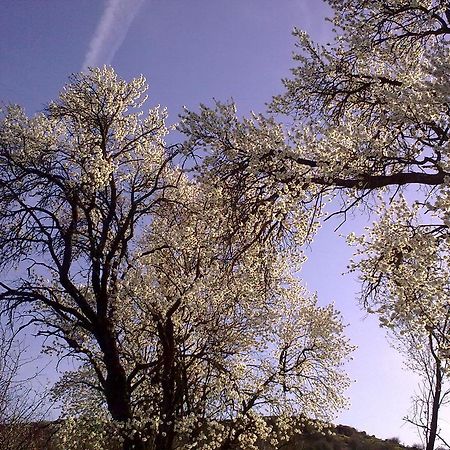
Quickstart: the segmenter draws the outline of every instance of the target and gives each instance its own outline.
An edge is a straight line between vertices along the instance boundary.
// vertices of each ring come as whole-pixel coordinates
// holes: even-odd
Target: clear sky
[[[149,102],[169,107],[169,122],[175,122],[184,104],[193,110],[201,102],[209,104],[213,98],[224,100],[233,97],[241,113],[263,110],[265,103],[282,90],[281,78],[288,76],[294,43],[290,32],[294,26],[304,29],[316,39],[324,42],[330,40],[329,24],[323,20],[331,12],[319,0],[0,0],[0,101],[22,104],[29,115],[41,110],[55,97],[71,73],[80,71],[87,66],[112,64],[121,77],[128,79],[143,73],[150,83]],[[367,217],[361,216],[350,220],[336,233],[332,232],[339,222],[326,223],[308,253],[309,259],[300,275],[311,291],[317,291],[322,303],[335,302],[349,325],[347,331],[353,343],[359,346],[348,369],[355,382],[348,392],[352,406],[336,420],[383,438],[398,437],[407,444],[420,442],[413,427],[403,424],[402,417],[408,413],[409,399],[415,388],[415,378],[403,368],[401,358],[388,344],[374,317],[366,318],[357,305],[358,284],[352,275],[343,275],[352,252],[338,235],[363,229]],[[447,423],[450,430],[450,416],[446,415]]]

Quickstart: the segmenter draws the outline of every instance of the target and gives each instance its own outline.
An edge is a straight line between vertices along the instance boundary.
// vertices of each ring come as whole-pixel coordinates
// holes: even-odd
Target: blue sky
[[[70,74],[90,65],[112,64],[121,76],[128,79],[142,73],[148,78],[150,104],[160,104],[169,108],[169,121],[175,123],[183,105],[193,109],[200,103],[211,103],[213,98],[224,100],[233,97],[241,113],[263,110],[265,103],[282,90],[281,78],[288,76],[294,43],[290,32],[294,26],[307,30],[315,39],[324,42],[330,40],[329,24],[323,20],[330,10],[318,0],[30,0],[2,0],[0,20],[0,101],[22,104],[30,116],[41,109],[56,96]],[[402,368],[401,357],[391,349],[373,316],[363,320],[364,314],[357,305],[358,285],[353,276],[343,275],[352,252],[338,235],[362,229],[368,217],[361,216],[349,220],[337,233],[333,232],[339,221],[326,223],[308,253],[309,258],[301,275],[311,291],[317,291],[322,303],[335,302],[349,325],[347,331],[354,344],[360,346],[348,367],[354,383],[348,393],[352,406],[336,420],[384,438],[400,437],[402,441],[411,444],[419,441],[413,428],[403,424],[402,417],[408,413],[410,396],[415,388],[415,378]]]

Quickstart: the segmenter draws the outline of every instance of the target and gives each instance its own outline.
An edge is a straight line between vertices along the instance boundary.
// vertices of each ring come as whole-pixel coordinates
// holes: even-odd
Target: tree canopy
[[[294,30],[297,44],[291,76],[284,80],[284,92],[274,98],[269,106],[270,115],[239,119],[234,103],[201,106],[198,112],[186,111],[181,127],[187,136],[186,147],[189,152],[208,155],[200,169],[203,176],[218,175],[225,188],[235,193],[236,203],[242,200],[256,208],[265,203],[277,204],[305,212],[304,218],[320,219],[328,200],[336,199],[334,210],[346,219],[346,213],[360,205],[368,205],[374,214],[375,224],[365,237],[349,239],[360,246],[352,269],[361,273],[363,306],[379,313],[383,324],[403,333],[413,333],[418,341],[427,343],[432,329],[434,360],[446,367],[449,359],[448,311],[449,173],[450,149],[449,145],[450,115],[449,65],[450,5],[446,0],[360,1],[330,1],[334,16],[330,19],[336,39],[328,45],[315,44],[302,30]],[[244,193],[258,182],[260,194],[249,199]],[[448,369],[443,369],[443,381],[448,375]]]
[[[336,39],[329,46],[317,45],[304,33],[296,29],[297,47],[291,77],[284,81],[284,92],[272,100],[268,113],[240,118],[232,101],[185,112],[177,128],[187,137],[181,145],[166,145],[166,111],[156,107],[143,114],[147,86],[143,76],[126,83],[107,67],[75,75],[46,111],[29,120],[19,106],[7,107],[0,124],[0,267],[10,274],[0,282],[0,298],[6,312],[19,308],[62,356],[68,353],[80,359],[79,369],[64,376],[55,391],[66,399],[67,414],[76,420],[66,422],[66,445],[78,446],[83,438],[107,447],[109,440],[98,437],[99,430],[126,450],[180,446],[209,449],[254,448],[259,439],[270,439],[273,446],[282,445],[304,416],[326,419],[343,404],[342,392],[348,382],[341,365],[351,352],[340,317],[333,306],[321,307],[294,276],[303,259],[301,245],[309,243],[325,213],[322,205],[338,196],[340,214],[368,201],[380,211],[372,230],[356,240],[362,252],[352,267],[362,275],[364,304],[379,313],[384,325],[424,338],[435,332],[433,350],[445,368],[449,357],[448,316],[449,172],[450,56],[449,52],[450,8],[448,0],[330,0]],[[411,196],[404,186],[419,186],[423,191]],[[273,424],[267,416],[279,417]]]
[[[174,445],[199,448],[252,448],[258,439],[267,438],[279,446],[307,418],[328,419],[344,405],[343,391],[349,382],[341,366],[352,350],[344,336],[341,318],[333,306],[321,307],[292,274],[303,259],[297,243],[307,240],[308,228],[301,212],[269,204],[256,208],[237,208],[229,191],[183,172],[180,147],[166,145],[165,112],[153,107],[144,117],[141,112],[146,86],[143,76],[129,82],[119,79],[112,68],[106,67],[74,75],[57,100],[43,113],[29,120],[18,106],[6,109],[0,126],[1,204],[0,264],[10,277],[1,281],[0,298],[5,311],[20,310],[48,339],[48,346],[60,356],[71,355],[79,360],[79,369],[65,374],[54,391],[65,402],[67,417],[63,436],[65,448],[78,448],[88,441],[106,449],[115,442],[125,449],[172,449]],[[260,188],[256,185],[245,194],[256,197]],[[277,416],[276,423],[270,424],[265,416]],[[282,214],[283,221],[271,219]]]

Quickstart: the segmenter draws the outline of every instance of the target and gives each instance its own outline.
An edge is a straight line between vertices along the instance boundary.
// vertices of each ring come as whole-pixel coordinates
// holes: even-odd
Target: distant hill
[[[338,425],[329,427],[330,434],[326,433],[322,433],[312,430],[305,429],[302,434],[293,437],[283,450],[420,450],[420,446],[411,447],[400,444],[398,439],[394,438],[383,440],[370,435],[363,431],[359,431],[349,426],[343,425]]]

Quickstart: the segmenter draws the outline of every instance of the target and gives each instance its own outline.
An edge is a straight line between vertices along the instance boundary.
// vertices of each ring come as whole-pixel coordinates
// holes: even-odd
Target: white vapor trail
[[[111,62],[124,40],[130,27],[132,22],[144,0],[107,0],[105,9],[98,25],[90,42],[88,51],[86,53],[82,67],[83,72],[89,67],[93,67],[111,63]]]

